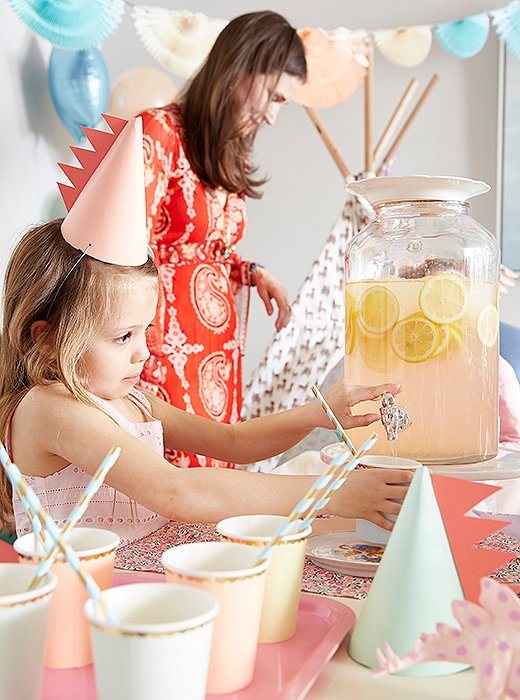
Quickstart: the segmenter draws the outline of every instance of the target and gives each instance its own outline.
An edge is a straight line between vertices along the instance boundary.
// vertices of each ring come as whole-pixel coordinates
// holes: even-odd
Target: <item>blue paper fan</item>
[[[483,47],[487,40],[489,32],[489,18],[486,12],[457,21],[438,25],[435,28],[435,35],[438,42],[445,51],[460,58],[469,58],[476,55]]]
[[[7,0],[22,21],[34,32],[56,46],[66,49],[79,50],[92,48],[106,40],[113,32],[121,20],[124,12],[125,5],[123,0]]]
[[[492,21],[498,36],[504,43],[506,47],[512,54],[515,58],[520,59],[520,2],[515,0],[506,7],[492,13],[493,20]]]

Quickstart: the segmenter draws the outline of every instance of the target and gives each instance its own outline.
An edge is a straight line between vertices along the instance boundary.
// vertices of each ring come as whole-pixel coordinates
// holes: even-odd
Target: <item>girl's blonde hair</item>
[[[87,378],[82,372],[82,363],[85,353],[103,325],[103,319],[113,316],[130,286],[146,282],[157,285],[157,270],[151,259],[139,267],[128,267],[104,263],[85,255],[79,260],[82,254],[63,239],[60,228],[63,219],[58,219],[29,230],[18,243],[10,259],[5,276],[3,303],[3,325],[0,340],[0,438],[5,441],[8,426],[16,407],[27,392],[34,386],[60,382],[80,401],[91,404],[87,387]],[[0,472],[0,525],[10,524],[12,513],[10,485],[4,471]],[[31,335],[31,326],[38,321],[46,321],[48,325],[34,342]]]

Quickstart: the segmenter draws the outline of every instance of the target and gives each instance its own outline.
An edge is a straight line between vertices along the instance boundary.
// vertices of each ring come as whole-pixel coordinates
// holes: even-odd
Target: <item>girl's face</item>
[[[283,73],[278,82],[273,85],[273,80],[269,76],[261,75],[257,76],[252,83],[248,78],[244,78],[237,87],[236,94],[237,105],[242,118],[244,134],[255,132],[263,122],[269,125],[273,125],[277,118],[281,106],[295,97],[302,84],[299,77]]]
[[[113,318],[109,317],[98,333],[84,357],[83,366],[88,382],[88,389],[99,398],[110,400],[124,397],[138,381],[145,362],[150,355],[146,342],[146,331],[151,324],[155,315],[157,300],[157,289],[151,284],[135,284],[126,292],[119,311]]]

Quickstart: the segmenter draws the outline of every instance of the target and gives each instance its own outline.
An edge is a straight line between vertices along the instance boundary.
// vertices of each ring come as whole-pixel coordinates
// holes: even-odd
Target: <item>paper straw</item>
[[[114,614],[109,611],[102,596],[100,588],[83,566],[75,550],[66,542],[62,539],[59,529],[43,508],[37,496],[30,486],[26,484],[20,471],[14,463],[5,463],[2,458],[2,463],[13,488],[39,518],[50,536],[58,546],[66,560],[85,586],[88,594],[95,604],[103,613],[110,624],[117,624],[117,619]],[[4,456],[0,452],[0,459]]]
[[[355,454],[356,450],[354,445],[343,428],[330,407],[316,385],[312,385],[311,390],[318,400],[322,408],[325,412],[335,430],[335,433],[339,440],[345,443],[352,454]]]
[[[63,539],[67,539],[67,536],[86,511],[91,500],[104,482],[106,476],[117,460],[121,452],[120,448],[116,447],[111,450],[102,461],[95,473],[92,479],[69,515],[60,534]],[[38,567],[34,577],[29,585],[28,590],[34,589],[51,568],[59,552],[59,547],[56,545],[48,551],[45,557]]]
[[[270,555],[274,547],[280,543],[286,535],[301,531],[308,527],[317,515],[329,502],[334,491],[338,490],[344,483],[348,475],[359,463],[365,453],[373,447],[379,436],[375,433],[364,442],[353,457],[346,451],[338,456],[333,460],[324,474],[318,477],[307,493],[298,503],[288,516],[287,520],[279,529],[260,553],[257,562],[258,564],[266,560]],[[305,513],[308,514],[302,519]]]
[[[40,520],[32,510],[25,500],[21,498],[22,504],[31,522],[35,538],[35,543],[41,545],[43,551],[48,551],[51,545],[45,539]],[[11,464],[11,460],[4,445],[0,442],[0,459],[3,465]]]

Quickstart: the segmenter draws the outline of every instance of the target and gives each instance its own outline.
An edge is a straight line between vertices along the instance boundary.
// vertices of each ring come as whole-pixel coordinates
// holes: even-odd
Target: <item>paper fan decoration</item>
[[[418,26],[414,27],[401,27],[394,29],[379,30],[375,32],[374,39],[376,46],[385,59],[394,64],[403,67],[413,67],[422,63],[426,58],[430,52],[432,41],[432,33],[430,27],[426,26]]]
[[[492,13],[493,18],[492,22],[498,36],[504,43],[506,47],[512,54],[515,58],[520,59],[520,2],[515,0],[506,7]]]
[[[183,78],[189,78],[198,68],[202,64],[219,34],[227,23],[225,20],[209,18],[201,12],[194,13],[188,10],[174,11],[159,7],[141,6],[136,6],[133,11],[134,24],[138,35],[144,46],[154,59],[164,67]]]
[[[367,47],[366,42],[367,32],[363,30],[352,31],[342,27],[332,31],[326,31],[320,28],[302,28],[297,31],[304,46],[308,72],[307,79],[294,100],[308,107],[318,108],[335,106],[352,96],[362,84],[368,65],[366,54]]]
[[[7,0],[22,21],[35,33],[54,45],[64,49],[79,50],[92,48],[106,40],[114,31],[121,21],[124,11],[125,5],[123,0],[60,0]]]
[[[489,16],[485,13],[480,14],[468,17],[459,21],[437,25],[435,28],[435,35],[438,42],[443,49],[459,58],[469,58],[475,56],[484,46],[487,40],[489,32]]]

